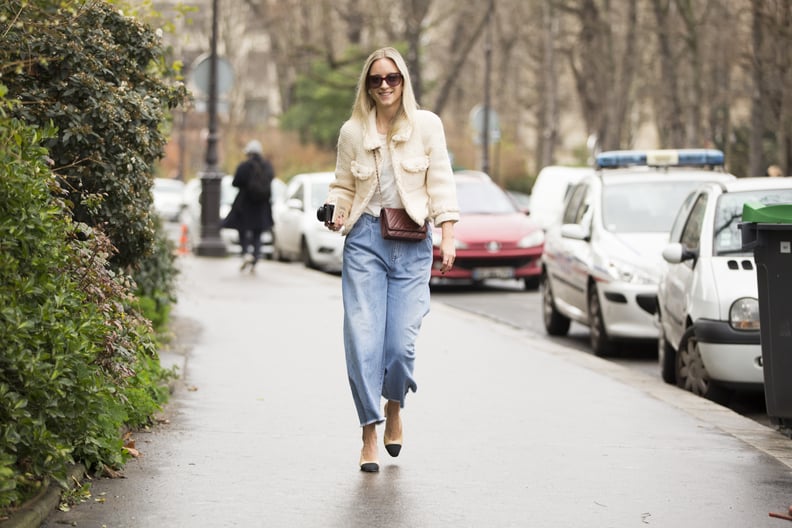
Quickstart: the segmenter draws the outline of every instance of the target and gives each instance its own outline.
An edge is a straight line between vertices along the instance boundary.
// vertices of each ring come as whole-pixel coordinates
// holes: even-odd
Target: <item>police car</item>
[[[738,227],[745,202],[758,202],[764,205],[792,202],[792,178],[773,178],[761,177],[701,185],[685,199],[671,229],[669,241],[662,254],[668,265],[659,283],[657,320],[660,331],[658,344],[661,375],[666,382],[674,383],[696,394],[715,400],[724,400],[735,390],[762,389],[763,373],[759,328],[759,313],[756,270],[752,251],[742,251],[741,233]]]
[[[572,320],[589,326],[591,347],[596,355],[609,355],[620,340],[657,340],[658,332],[654,316],[658,284],[664,265],[661,253],[666,243],[676,212],[687,194],[702,182],[723,182],[736,179],[724,170],[722,152],[710,149],[619,151],[603,152],[597,156],[595,171],[574,185],[565,204],[561,221],[547,230],[542,261],[541,286],[543,322],[547,333],[554,336],[567,335]]]

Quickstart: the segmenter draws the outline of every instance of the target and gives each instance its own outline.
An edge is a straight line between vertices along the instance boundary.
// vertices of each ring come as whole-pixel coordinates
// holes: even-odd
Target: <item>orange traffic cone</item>
[[[178,254],[181,255],[185,255],[189,253],[188,244],[188,229],[187,224],[183,223],[181,225],[181,232],[179,241]]]

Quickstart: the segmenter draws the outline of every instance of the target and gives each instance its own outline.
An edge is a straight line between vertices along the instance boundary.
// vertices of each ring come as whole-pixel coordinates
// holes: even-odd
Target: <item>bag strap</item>
[[[381,190],[380,181],[378,156],[379,148],[373,150],[374,159],[375,163],[375,171],[377,182],[377,190],[380,197],[380,207],[384,209],[384,205],[383,196]]]

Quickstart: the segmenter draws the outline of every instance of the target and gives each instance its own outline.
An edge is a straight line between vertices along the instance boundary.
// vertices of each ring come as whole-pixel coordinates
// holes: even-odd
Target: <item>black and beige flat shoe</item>
[[[386,450],[391,457],[398,457],[399,454],[402,447],[403,439],[403,433],[397,438],[389,438],[387,435],[387,426],[386,428],[386,432],[383,436],[383,438]],[[399,417],[400,422],[402,417]],[[387,404],[386,406],[386,412],[387,410]],[[387,418],[387,411],[386,416]]]
[[[361,455],[360,461],[359,463],[361,471],[366,472],[379,472],[379,463],[376,461],[365,461]]]

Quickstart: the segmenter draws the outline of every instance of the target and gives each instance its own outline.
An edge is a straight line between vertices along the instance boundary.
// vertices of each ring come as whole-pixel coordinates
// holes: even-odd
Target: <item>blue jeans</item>
[[[379,218],[365,214],[355,224],[344,242],[342,277],[342,290],[344,310],[344,340],[348,378],[361,426],[383,422],[384,416],[380,398],[399,401],[402,408],[408,390],[415,392],[417,386],[413,378],[415,355],[415,343],[424,316],[429,312],[430,300],[429,282],[432,262],[431,228],[425,241],[415,242],[386,241],[380,234]]]

